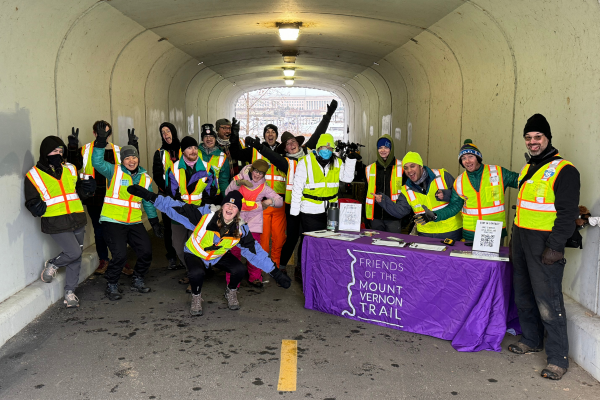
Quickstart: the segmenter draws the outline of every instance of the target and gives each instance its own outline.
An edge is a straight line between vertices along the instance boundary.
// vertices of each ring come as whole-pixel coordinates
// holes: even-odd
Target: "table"
[[[371,245],[372,237],[363,237],[351,242],[305,236],[303,244],[302,267],[305,308],[405,331],[428,335],[451,341],[455,350],[471,352],[485,350],[500,351],[503,338],[509,328],[516,334],[520,333],[517,313],[512,294],[512,264],[505,262],[458,258],[449,256],[451,250],[470,250],[462,241],[442,252]],[[442,244],[439,239],[380,232],[375,238],[397,237],[409,242],[432,244]]]

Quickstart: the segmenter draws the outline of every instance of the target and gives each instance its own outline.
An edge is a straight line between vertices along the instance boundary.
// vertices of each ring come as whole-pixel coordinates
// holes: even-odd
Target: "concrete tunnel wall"
[[[597,150],[600,100],[598,58],[600,43],[600,6],[597,0],[526,2],[515,0],[479,0],[469,1],[359,74],[338,68],[334,79],[318,84],[305,85],[335,92],[345,101],[351,140],[363,143],[366,162],[375,161],[375,141],[383,132],[394,136],[396,156],[401,157],[408,151],[419,151],[427,165],[458,174],[457,152],[464,139],[470,138],[480,147],[486,163],[499,164],[516,172],[524,165],[522,130],[527,118],[534,113],[544,113],[552,126],[554,146],[578,167],[582,177],[581,204],[587,205],[594,215],[600,215]],[[37,279],[44,260],[56,254],[58,249],[49,237],[40,233],[40,224],[24,207],[23,176],[39,157],[39,144],[46,135],[58,135],[66,142],[72,126],[80,127],[80,145],[92,141],[91,124],[99,118],[113,123],[113,141],[121,146],[127,143],[127,129],[134,127],[140,139],[141,166],[150,170],[153,153],[160,146],[159,123],[170,120],[182,134],[198,135],[200,124],[233,116],[235,100],[246,91],[268,86],[259,78],[234,85],[234,79],[228,80],[148,30],[120,13],[105,2],[58,0],[50,3],[41,1],[7,1],[0,20],[3,39],[0,54],[0,130],[4,145],[0,147],[0,186],[12,195],[2,196],[0,210],[5,228],[0,234],[3,278],[0,282],[0,303]],[[563,284],[564,292],[597,315],[600,301],[598,272],[600,232],[592,227],[584,232],[584,250],[567,250],[568,263]],[[91,243],[92,224],[87,225],[86,246]],[[510,190],[510,205],[515,203],[516,191]],[[296,85],[303,87],[301,76]]]

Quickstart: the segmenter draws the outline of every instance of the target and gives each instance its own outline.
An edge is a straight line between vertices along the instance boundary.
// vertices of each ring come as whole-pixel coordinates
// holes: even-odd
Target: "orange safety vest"
[[[256,200],[258,196],[262,191],[265,185],[264,183],[253,189],[250,189],[243,185],[238,188],[243,197],[242,202],[242,211],[251,211],[257,209],[258,207]]]

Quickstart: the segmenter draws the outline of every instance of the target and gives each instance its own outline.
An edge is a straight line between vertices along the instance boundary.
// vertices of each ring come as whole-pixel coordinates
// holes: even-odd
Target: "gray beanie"
[[[130,145],[126,145],[121,148],[120,153],[121,160],[125,160],[125,158],[132,156],[139,158],[139,154],[137,149],[134,146]]]

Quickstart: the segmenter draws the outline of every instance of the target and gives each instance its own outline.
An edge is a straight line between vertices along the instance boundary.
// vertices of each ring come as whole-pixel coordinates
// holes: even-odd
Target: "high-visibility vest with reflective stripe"
[[[183,201],[189,204],[200,205],[202,200],[202,194],[207,185],[206,181],[209,177],[207,176],[199,180],[198,181],[192,193],[188,193],[187,186],[187,179],[185,171],[185,168],[179,168],[180,163],[185,161],[181,159],[174,163],[174,172],[173,174],[179,186],[179,192],[180,192],[182,201]],[[207,174],[209,171],[207,169]]]
[[[43,217],[51,217],[74,213],[84,212],[83,206],[76,192],[77,172],[75,166],[64,162],[60,181],[34,166],[26,175],[36,188],[47,207]]]
[[[565,166],[574,164],[566,160],[560,159],[547,164],[546,168],[541,168],[528,180],[523,183],[519,191],[514,222],[517,227],[528,229],[542,231],[552,231],[556,217],[554,184],[560,172]],[[519,183],[527,173],[530,165],[526,163],[519,176]]]
[[[89,177],[95,178],[95,170],[92,164],[92,157],[94,146],[94,142],[91,142],[82,147],[81,151],[83,162],[82,171],[80,175],[81,179],[86,179]],[[120,153],[121,148],[113,143],[112,146],[112,150],[114,154],[114,159],[116,164],[121,164]]]
[[[142,198],[129,194],[127,187],[133,185],[133,179],[131,175],[124,173],[120,165],[115,165],[112,179],[106,191],[103,205],[101,215],[114,220],[127,223],[134,223],[141,222],[142,218]],[[149,188],[152,182],[152,178],[145,172],[141,176],[139,185],[147,189]]]
[[[211,230],[206,230],[215,213],[210,213],[203,216],[186,243],[186,247],[195,255],[205,260],[213,260],[220,257],[226,253],[237,244],[240,240],[232,237],[220,238],[219,233]],[[220,246],[220,249],[205,251],[204,249],[213,245]]]
[[[211,170],[209,169],[212,167],[215,175],[215,179],[218,181],[219,174],[221,169],[225,163],[226,157],[225,153],[221,152],[219,156],[211,156],[210,160],[206,163],[200,156],[199,158],[202,162],[207,172]],[[217,183],[217,194],[220,194],[220,188]]]
[[[248,188],[245,186],[240,186],[238,190],[239,190],[243,197],[242,202],[242,211],[250,211],[254,210],[259,207],[256,201],[258,196],[264,188],[265,184],[264,183],[253,189]]]
[[[445,170],[431,169],[436,178],[429,186],[427,195],[415,192],[406,185],[401,186],[402,192],[411,206],[415,214],[423,214],[424,210],[422,206],[425,205],[434,212],[447,206],[448,202],[439,201],[435,196],[437,190],[448,189],[444,178]],[[417,231],[423,233],[443,233],[455,231],[462,227],[462,215],[459,213],[454,216],[446,220],[437,222],[429,222],[424,225],[417,224]]]
[[[302,201],[307,201],[317,204],[321,204],[324,200],[317,200],[306,197],[305,195],[309,195],[324,198],[330,198],[326,201],[333,202],[337,202],[337,197],[339,190],[339,176],[341,167],[339,158],[335,158],[333,166],[330,166],[328,173],[324,177],[323,169],[317,161],[314,154],[311,152],[299,161],[304,162],[306,167],[307,173],[306,183],[303,192]]]
[[[173,166],[174,164],[170,157],[170,153],[166,150],[162,149],[158,149],[162,163],[163,166],[163,170],[166,176],[168,168],[169,170],[170,168],[173,172]],[[179,150],[179,158],[180,160],[182,156],[182,152],[180,148]]]
[[[372,220],[374,217],[374,194],[376,187],[376,171],[377,169],[376,162],[366,167],[366,175],[368,184],[365,209],[367,219]],[[392,202],[396,202],[402,185],[402,164],[401,160],[396,159],[396,163],[393,165],[390,182],[390,193]]]
[[[253,148],[252,162],[253,162],[259,159],[262,159],[271,164],[269,170],[265,175],[265,180],[267,185],[271,187],[275,192],[281,195],[285,194],[286,190],[286,175],[272,164],[255,149]]]
[[[288,170],[286,179],[286,183],[285,204],[291,204],[292,196],[292,192],[295,173],[298,161],[297,160],[286,157],[288,164]]]
[[[462,209],[463,225],[463,229],[474,232],[477,224],[477,220],[496,221],[503,221],[503,228],[506,228],[505,213],[505,207],[504,186],[501,166],[491,165],[484,165],[481,178],[479,192],[473,188],[466,171],[458,176],[454,183],[453,187],[456,192],[465,202]]]

